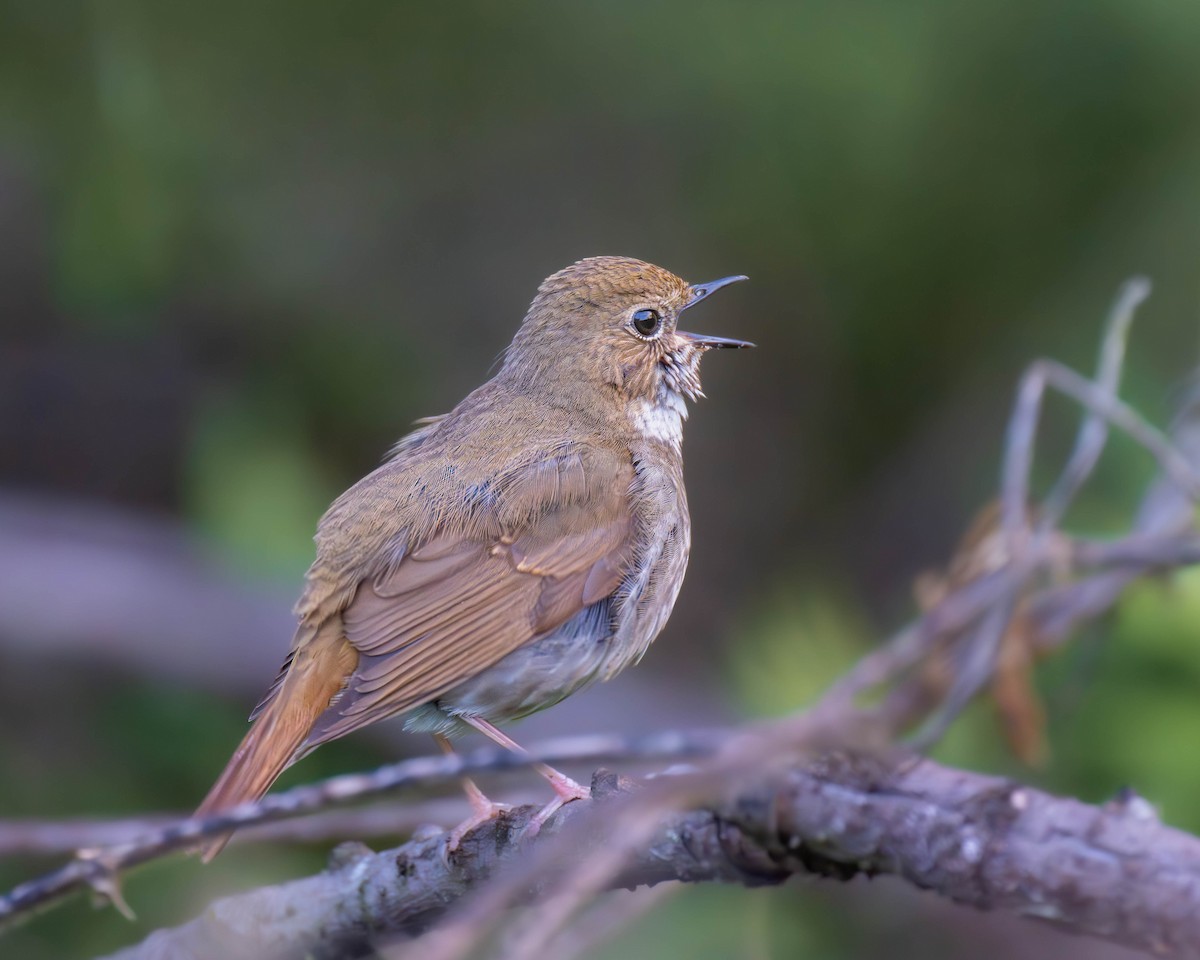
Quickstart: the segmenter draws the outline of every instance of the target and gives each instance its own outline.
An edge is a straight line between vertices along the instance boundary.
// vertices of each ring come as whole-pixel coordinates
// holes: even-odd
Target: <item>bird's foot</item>
[[[476,828],[494,819],[513,808],[511,804],[496,802],[488,800],[486,808],[476,807],[471,815],[450,831],[444,852],[448,855],[456,851],[465,837]]]
[[[590,790],[564,774],[549,766],[541,765],[539,770],[555,791],[556,797],[533,816],[523,835],[529,837],[536,836],[544,823],[558,811],[564,804],[577,800],[591,798]]]
[[[590,790],[549,765],[539,762],[532,766],[550,783],[557,797],[540,810],[530,821],[523,835],[529,837],[536,836],[543,824],[563,805],[574,800],[591,798]],[[462,713],[458,718],[497,743],[522,756],[527,755],[521,746],[489,722],[480,717]],[[468,779],[468,795],[472,797],[472,806],[477,802],[471,790],[482,797],[478,790]],[[445,737],[440,737],[438,742],[443,744],[443,749],[450,750],[449,744]]]
[[[472,780],[465,778],[463,785],[472,809],[472,814],[449,833],[445,850],[447,856],[457,850],[465,836],[473,830],[512,809],[512,805],[493,801],[484,794]]]

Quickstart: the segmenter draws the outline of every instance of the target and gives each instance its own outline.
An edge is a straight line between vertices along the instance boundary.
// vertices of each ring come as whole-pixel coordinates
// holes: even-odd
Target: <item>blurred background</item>
[[[194,807],[226,760],[289,643],[293,602],[321,511],[419,417],[443,412],[486,377],[542,277],[583,256],[618,253],[652,260],[696,282],[743,271],[753,279],[712,299],[692,326],[759,342],[761,350],[706,360],[704,400],[688,424],[687,469],[694,528],[692,567],[671,624],[641,667],[523,724],[516,735],[686,727],[793,710],[913,611],[913,577],[947,560],[960,533],[995,488],[1005,419],[1019,371],[1038,354],[1090,369],[1106,310],[1123,278],[1144,271],[1157,285],[1134,330],[1124,395],[1161,424],[1196,364],[1200,208],[1200,6],[1183,0],[901,0],[564,4],[82,3],[0,0],[0,756],[0,816],[128,816]],[[1169,823],[1199,831],[1200,580],[1189,575],[1135,589],[1113,618],[1039,671],[1050,720],[1050,754],[1040,769],[1012,760],[986,707],[964,716],[938,753],[946,761],[1009,774],[1098,803],[1128,784],[1156,803]],[[1121,956],[1028,924],[956,910],[895,883],[793,883],[779,890],[687,889],[628,930],[602,956],[1022,957]],[[126,888],[137,922],[77,900],[7,935],[0,952],[26,958],[92,956],[188,918],[213,896],[320,868],[328,847],[233,847],[210,868],[180,857],[133,874]],[[1070,524],[1096,536],[1122,530],[1152,468],[1134,445],[1117,438]],[[289,784],[430,750],[432,743],[382,728],[326,747],[289,774]],[[1040,450],[1043,482],[1066,452],[1076,411],[1053,400]],[[0,862],[5,887],[59,862],[29,857]]]

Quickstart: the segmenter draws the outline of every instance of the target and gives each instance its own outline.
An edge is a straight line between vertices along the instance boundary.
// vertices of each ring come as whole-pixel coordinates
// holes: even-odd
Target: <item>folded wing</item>
[[[507,479],[501,509],[505,515],[525,518],[523,523],[487,523],[485,528],[511,528],[501,535],[476,538],[465,532],[442,532],[414,548],[379,575],[363,581],[341,615],[345,637],[359,655],[358,665],[342,693],[318,721],[304,744],[304,751],[375,721],[432,701],[523,645],[559,626],[580,611],[617,590],[630,564],[633,527],[627,493],[633,468],[617,464],[599,473],[582,470],[578,456],[538,462]]]

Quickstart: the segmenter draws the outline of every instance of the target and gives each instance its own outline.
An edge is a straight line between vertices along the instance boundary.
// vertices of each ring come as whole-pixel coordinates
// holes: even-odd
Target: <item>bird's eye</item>
[[[635,331],[641,336],[649,338],[654,336],[661,330],[662,318],[656,310],[646,308],[638,310],[632,314],[632,324]]]

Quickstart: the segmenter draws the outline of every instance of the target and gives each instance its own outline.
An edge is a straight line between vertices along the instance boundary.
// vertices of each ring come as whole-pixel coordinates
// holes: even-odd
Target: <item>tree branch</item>
[[[1099,937],[1170,957],[1200,957],[1200,840],[1162,825],[1146,802],[1131,796],[1098,808],[998,779],[909,758],[895,764],[839,758],[788,771],[770,786],[749,791],[731,802],[668,817],[607,884],[611,888],[652,885],[671,880],[771,884],[800,873],[840,879],[889,873],[956,902],[1044,919],[1067,931]],[[610,821],[633,797],[608,773],[593,780],[594,801],[568,805],[536,839],[520,839],[534,807],[521,807],[474,832],[446,859],[444,834],[375,854],[360,846],[339,848],[329,869],[316,876],[227,898],[187,925],[154,933],[141,944],[113,955],[110,960],[216,956],[274,959],[356,957],[388,940],[414,936],[430,928],[464,897],[530,849],[568,839],[585,864],[600,836],[593,828],[599,816]],[[522,892],[532,899],[544,895],[546,888],[530,884]]]
[[[22,884],[0,898],[0,926],[88,887],[111,900],[122,912],[130,912],[120,896],[119,873],[239,827],[263,825],[317,811],[333,805],[404,789],[452,781],[465,774],[514,769],[533,763],[593,762],[618,758],[626,761],[676,759],[710,754],[729,733],[717,731],[655,733],[641,738],[592,735],[566,738],[543,744],[523,757],[493,745],[467,753],[408,759],[367,773],[343,775],[267,796],[258,801],[243,804],[207,818],[175,820],[118,845],[78,851],[76,858],[57,870]]]
[[[386,802],[358,808],[330,809],[294,819],[270,821],[248,827],[234,834],[229,844],[262,843],[311,843],[405,835],[427,824],[454,822],[466,816],[468,807],[465,795],[432,799],[428,801],[413,800]],[[163,814],[136,818],[88,819],[78,818],[57,820],[25,818],[0,820],[0,857],[70,855],[81,849],[141,844],[177,826],[187,816]],[[527,789],[504,795],[509,802],[531,803],[535,801],[534,790]]]

